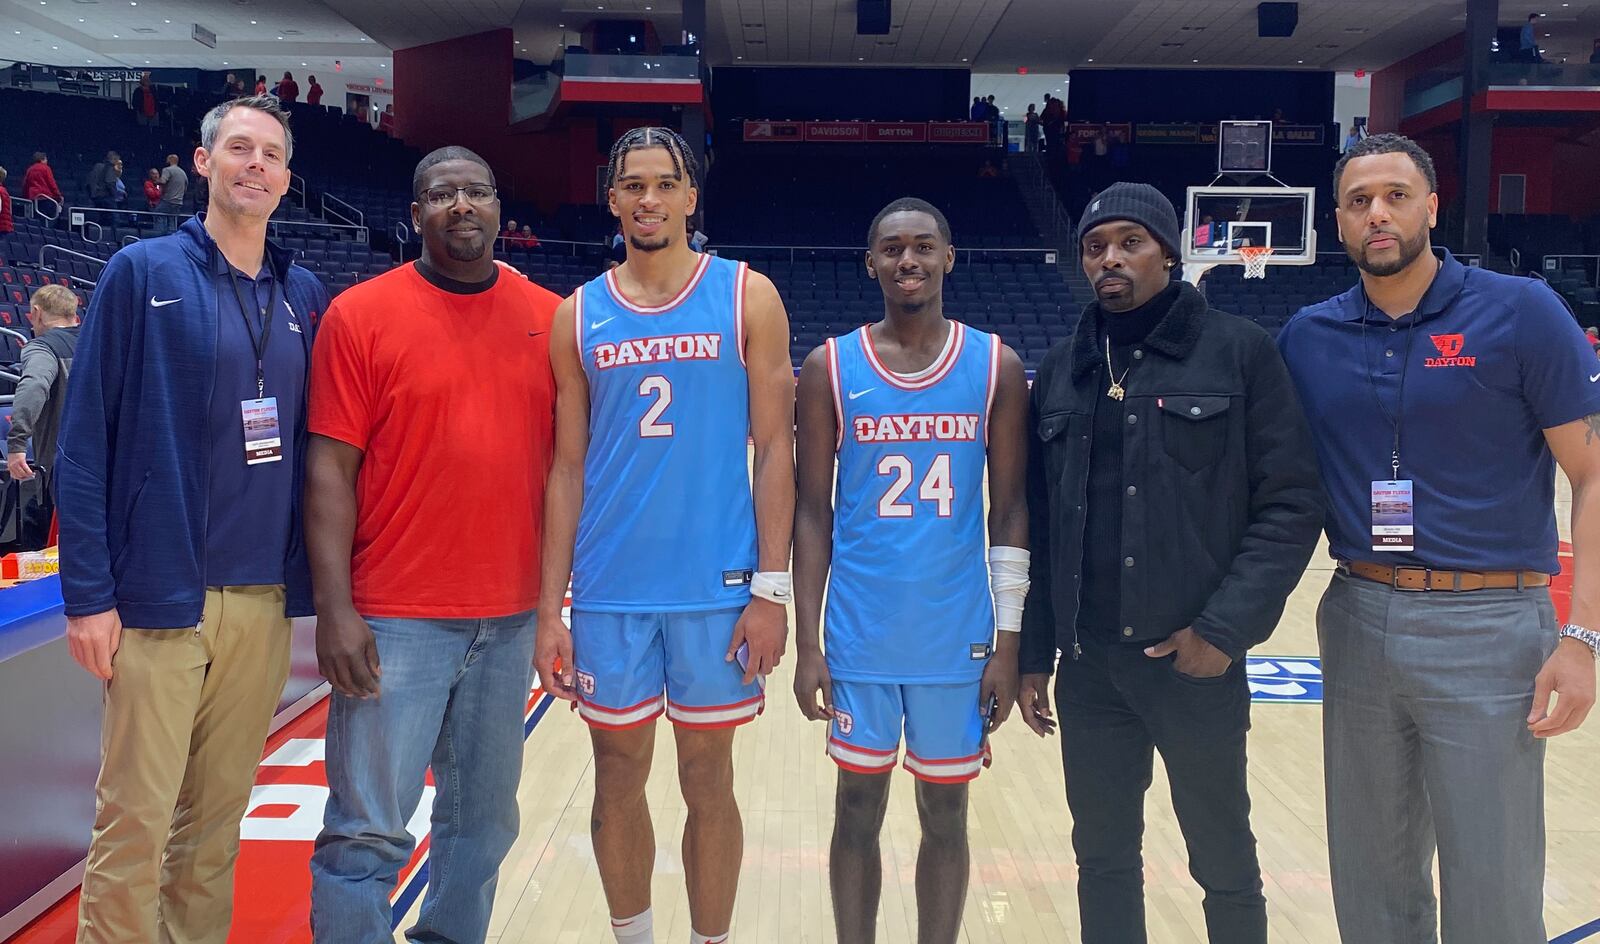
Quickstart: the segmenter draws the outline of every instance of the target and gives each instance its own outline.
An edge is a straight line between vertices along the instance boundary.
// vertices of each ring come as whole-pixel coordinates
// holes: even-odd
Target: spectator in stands
[[[87,181],[87,188],[92,205],[98,208],[111,208],[113,202],[115,178],[114,165],[121,160],[116,151],[109,151],[103,160],[97,163],[91,168]]]
[[[286,71],[283,76],[282,80],[278,83],[276,92],[281,101],[285,103],[295,103],[299,96],[299,87],[290,72]]]
[[[987,106],[982,96],[975,96],[970,111],[970,120],[976,122],[986,120]]]
[[[243,83],[235,74],[230,72],[226,76],[224,87],[224,94],[230,97],[237,97],[244,95],[244,87]]]
[[[1521,30],[1519,40],[1519,58],[1523,61],[1531,63],[1542,63],[1544,60],[1537,41],[1535,24],[1541,14],[1531,13]]]
[[[255,87],[254,94],[259,97],[268,93],[267,83],[264,75],[258,75]]]
[[[157,109],[157,98],[151,83],[150,73],[141,73],[139,85],[134,89],[131,102],[137,122],[140,126],[152,126],[156,123]]]
[[[1140,848],[1154,751],[1162,755],[1193,878],[1204,888],[1204,912],[1210,944],[1268,944],[1267,908],[1250,815],[1246,743],[1251,708],[1245,654],[1270,636],[1318,543],[1324,513],[1313,442],[1287,370],[1268,335],[1254,323],[1210,308],[1198,289],[1170,275],[1183,255],[1178,217],[1170,201],[1150,184],[1113,183],[1088,206],[1077,229],[1082,267],[1095,292],[1072,338],[1059,341],[1040,364],[1033,388],[1030,511],[1034,567],[1022,624],[1019,707],[1024,722],[1041,737],[1050,730],[1049,675],[1056,671],[1055,701],[1078,873],[1078,905],[1084,942],[1144,942],[1147,938]],[[1400,944],[1401,935],[1346,937],[1348,944]]]
[[[44,494],[48,503],[50,473],[56,466],[56,447],[67,383],[79,332],[78,299],[70,289],[62,285],[50,284],[37,289],[32,295],[27,316],[35,336],[21,348],[21,378],[17,384],[12,406],[11,429],[8,438],[7,468],[13,481],[27,481],[35,476],[26,456],[32,439],[34,464],[45,478]]]
[[[47,155],[43,152],[34,152],[32,162],[25,173],[23,187],[25,199],[34,200],[44,197],[54,200],[58,204],[64,204],[64,198],[49,164]]]
[[[306,485],[307,539],[315,569],[317,662],[336,692],[329,703],[324,827],[312,856],[311,924],[317,944],[387,941],[392,935],[390,892],[415,842],[406,827],[430,765],[440,789],[433,810],[432,857],[447,865],[449,878],[431,882],[409,941],[484,941],[499,868],[517,836],[517,793],[539,597],[542,508],[553,448],[555,395],[549,337],[559,297],[496,263],[493,250],[501,215],[492,172],[478,154],[448,146],[426,155],[414,171],[412,221],[423,241],[421,259],[343,292],[327,313],[315,351]],[[471,379],[472,407],[446,409],[436,381],[440,371]],[[460,538],[444,560],[435,553],[445,533]],[[465,579],[433,579],[433,567],[447,568]]]
[[[1038,151],[1038,137],[1040,133],[1040,120],[1034,103],[1028,103],[1024,121],[1025,138],[1024,145],[1025,150],[1030,153]]]
[[[311,106],[316,106],[320,107],[324,91],[322,87],[315,76],[311,74],[308,78],[309,85],[306,99],[306,103]]]
[[[1041,115],[1045,133],[1045,149],[1055,154],[1058,161],[1065,158],[1064,138],[1067,124],[1067,112],[1063,101],[1046,93],[1046,105]]]
[[[513,245],[512,241],[518,236],[520,231],[517,222],[513,219],[509,219],[499,235],[506,240],[506,246],[509,247]]]
[[[127,187],[123,179],[124,163],[119,159],[112,164],[111,175],[113,192],[112,199],[113,207],[117,209],[126,209],[127,201]]]
[[[379,131],[386,134],[393,135],[395,130],[394,107],[392,103],[385,106],[384,111],[379,119],[378,126]]]
[[[530,225],[525,224],[521,227],[517,244],[518,247],[524,249],[531,249],[539,246],[539,240],[533,233]]]
[[[184,211],[184,201],[187,193],[188,183],[188,176],[179,163],[178,154],[168,154],[166,160],[166,167],[161,171],[160,178],[162,198],[162,211],[167,214],[165,230],[169,232],[176,228]]]
[[[148,209],[154,211],[158,209],[162,196],[162,192],[160,171],[156,168],[149,168],[143,187]]]
[[[93,675],[105,680],[102,766],[96,787],[95,820],[80,899],[79,943],[224,940],[229,930],[240,822],[273,713],[288,675],[292,617],[311,615],[311,581],[302,541],[300,499],[310,336],[329,299],[320,282],[265,237],[271,215],[288,189],[292,145],[287,116],[274,98],[257,97],[218,104],[202,120],[196,172],[214,182],[206,216],[189,219],[173,236],[145,239],[116,253],[103,270],[88,312],[64,412],[55,481],[60,523],[61,579],[71,653]]]
[[[1600,356],[1600,327],[1590,326],[1585,331],[1586,337],[1598,356]]]
[[[14,233],[14,225],[12,199],[4,184],[7,177],[7,170],[0,165],[0,235]]]

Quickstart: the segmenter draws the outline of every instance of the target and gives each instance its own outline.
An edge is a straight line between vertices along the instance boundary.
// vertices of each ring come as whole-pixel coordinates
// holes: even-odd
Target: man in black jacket
[[[1313,444],[1286,369],[1269,336],[1251,322],[1210,309],[1195,287],[1169,279],[1179,257],[1179,227],[1171,202],[1149,185],[1118,183],[1091,202],[1078,228],[1082,266],[1096,293],[1073,338],[1052,348],[1037,373],[1032,393],[1029,511],[1034,554],[1021,643],[1021,715],[1040,736],[1054,728],[1046,691],[1058,649],[1063,652],[1055,693],[1079,878],[1079,904],[1084,944],[1142,944],[1146,941],[1142,888],[1143,794],[1152,781],[1152,748],[1162,753],[1195,878],[1205,890],[1205,914],[1212,944],[1266,944],[1265,900],[1249,817],[1245,755],[1250,702],[1243,656],[1269,636],[1315,547],[1324,515]]]

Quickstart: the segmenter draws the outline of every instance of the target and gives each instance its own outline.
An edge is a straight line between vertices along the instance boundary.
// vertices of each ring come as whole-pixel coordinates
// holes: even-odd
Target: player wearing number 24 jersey
[[[1024,493],[1026,386],[1020,360],[998,338],[944,317],[942,279],[956,264],[948,223],[936,207],[906,197],[887,206],[870,227],[866,267],[885,295],[885,318],[814,350],[802,368],[798,389],[798,498],[795,538],[797,645],[796,696],[807,718],[829,721],[827,751],[840,768],[830,866],[837,935],[841,941],[871,941],[881,880],[878,845],[889,780],[905,737],[905,766],[915,777],[923,840],[918,861],[918,941],[954,942],[969,869],[966,835],[967,785],[989,761],[986,735],[1007,716],[1016,693],[1018,642],[1028,557]],[[825,653],[819,646],[819,622],[825,625]]]
[[[547,501],[544,581],[535,660],[545,688],[574,704],[590,727],[595,759],[595,796],[591,834],[616,937],[621,944],[650,944],[650,872],[656,849],[644,787],[651,765],[655,719],[664,713],[676,728],[679,780],[688,813],[683,847],[694,940],[727,942],[742,853],[742,828],[732,789],[732,728],[755,719],[764,706],[763,678],[777,664],[786,644],[789,552],[793,515],[793,382],[786,315],[773,283],[744,265],[694,252],[685,230],[699,197],[693,152],[667,128],[639,128],[618,139],[608,167],[610,207],[622,224],[627,262],[582,287],[556,311],[550,349],[557,386],[556,444]],[[562,593],[571,575],[572,629],[561,620]]]

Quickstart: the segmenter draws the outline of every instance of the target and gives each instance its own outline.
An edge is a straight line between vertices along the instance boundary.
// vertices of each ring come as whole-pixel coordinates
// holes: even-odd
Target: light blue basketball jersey
[[[743,293],[746,265],[702,254],[695,274],[677,298],[658,308],[641,308],[624,299],[611,272],[578,289],[575,305],[578,344],[589,385],[590,423],[583,501],[576,541],[572,592],[574,608],[618,612],[659,612],[721,609],[748,603],[750,578],[757,561],[755,516],[748,467],[749,411],[747,377],[743,359]]]
[[[931,367],[915,376],[892,375],[875,357],[868,327],[827,342],[829,370],[840,428],[832,558],[825,617],[825,651],[830,672],[837,679],[900,683],[960,682],[981,676],[995,624],[986,561],[984,494],[989,406],[994,396],[1000,341],[952,321],[948,344]]]

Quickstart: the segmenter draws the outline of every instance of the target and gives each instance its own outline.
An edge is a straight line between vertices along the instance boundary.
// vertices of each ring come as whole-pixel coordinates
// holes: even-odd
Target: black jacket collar
[[[1208,307],[1205,297],[1193,286],[1185,282],[1167,313],[1146,338],[1145,346],[1174,359],[1182,359],[1192,351],[1203,329]],[[1093,302],[1084,308],[1073,341],[1072,369],[1075,376],[1096,369],[1102,362],[1102,340],[1099,328],[1099,302]]]

